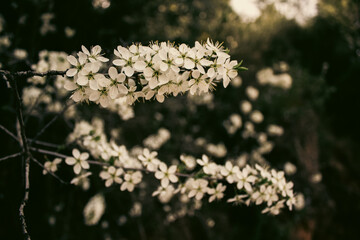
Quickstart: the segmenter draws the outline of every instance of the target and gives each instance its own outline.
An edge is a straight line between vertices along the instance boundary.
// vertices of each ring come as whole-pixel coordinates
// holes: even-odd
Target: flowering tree
[[[72,156],[33,145],[39,144],[45,147],[53,147],[51,143],[37,140],[59,116],[58,114],[50,121],[31,140],[26,134],[23,113],[23,105],[30,107],[30,112],[40,102],[44,101],[49,109],[53,108],[44,96],[38,95],[35,102],[29,99],[25,89],[21,98],[17,83],[26,79],[34,84],[45,83],[47,76],[58,76],[55,84],[57,94],[65,100],[67,95],[67,91],[71,91],[72,102],[67,101],[60,111],[61,114],[72,108],[73,114],[77,114],[74,102],[88,104],[92,102],[104,108],[115,109],[124,119],[131,106],[138,100],[150,100],[154,98],[161,103],[169,96],[175,96],[188,92],[193,96],[206,94],[214,89],[220,81],[225,88],[237,77],[239,71],[247,69],[235,60],[231,60],[227,50],[218,43],[214,43],[208,39],[206,43],[196,42],[194,48],[184,44],[178,46],[170,43],[152,43],[148,46],[134,44],[128,47],[118,46],[115,50],[111,61],[102,54],[100,46],[92,47],[90,51],[82,45],[82,50],[75,55],[66,56],[67,60],[45,72],[38,72],[46,62],[40,62],[33,66],[34,71],[18,72],[0,71],[2,77],[12,90],[16,100],[17,123],[18,137],[3,126],[0,127],[20,144],[23,151],[1,158],[1,161],[21,156],[25,164],[25,194],[19,212],[25,238],[30,239],[25,218],[24,209],[29,197],[30,185],[29,175],[31,161],[41,166],[44,174],[50,174],[62,183],[67,183],[56,173],[59,166],[63,161],[72,168],[75,175],[71,183],[87,188],[89,184],[88,179],[96,165],[101,168],[99,177],[104,180],[105,187],[119,185],[119,190],[131,192],[144,181],[151,181],[151,176],[158,185],[153,190],[152,196],[157,197],[160,202],[166,203],[176,196],[183,203],[191,201],[195,204],[207,197],[209,202],[226,198],[229,203],[264,205],[263,213],[278,214],[285,205],[291,210],[296,202],[292,182],[287,182],[284,177],[284,172],[254,164],[253,166],[232,161],[220,162],[213,161],[205,154],[200,158],[182,154],[177,164],[169,164],[168,161],[160,160],[157,150],[169,137],[169,132],[164,129],[143,144],[147,146],[129,150],[126,146],[118,144],[114,138],[109,141],[105,134],[103,122],[95,119],[90,123],[86,121],[80,121],[75,124],[74,129],[68,136],[68,142],[78,145],[72,149]],[[104,201],[102,195],[92,199],[84,210],[88,223],[96,223],[104,211],[104,208],[98,208]],[[242,124],[238,116],[233,115],[224,125],[230,134],[235,132]],[[253,111],[249,117],[255,122],[262,122],[263,116],[259,111]],[[34,153],[41,153],[54,158],[43,163],[34,157]],[[251,112],[251,103],[243,102],[240,108],[245,112]],[[249,87],[247,91],[250,98],[257,99],[256,89]],[[244,138],[254,134],[248,122],[247,131],[243,132]]]
[[[359,73],[359,30],[358,17],[359,1],[351,0],[334,1],[330,0],[260,0],[183,0],[123,1],[101,0],[11,0],[0,3],[0,142],[0,239],[23,239],[23,225],[33,239],[107,239],[232,239],[237,237],[262,239],[275,238],[297,239],[304,237],[353,239],[360,234],[354,220],[359,215],[354,204],[359,193],[358,117],[352,106],[359,100],[356,86]],[[231,50],[231,59],[205,53],[200,64],[190,61],[198,56],[195,42],[209,37],[220,41]],[[229,85],[224,89],[222,74],[205,62],[219,63],[225,60],[245,59],[249,70],[233,78],[229,75]],[[159,62],[159,67],[143,68],[148,60],[143,48],[152,48],[151,38],[176,49],[165,55],[150,53],[152,63]],[[280,216],[273,216],[276,211],[269,210],[277,202],[271,194],[282,174],[284,170],[287,186],[283,183],[277,191],[278,202],[285,200]],[[294,182],[295,197],[292,207],[298,210],[306,204],[305,210],[288,212],[286,202],[291,198],[281,196],[283,188],[291,189],[290,180]],[[306,1],[312,11],[307,17],[302,10]],[[185,54],[188,61],[181,64],[178,55]],[[20,101],[23,126],[16,107]],[[249,13],[257,13],[256,19],[245,17]],[[193,85],[177,85],[194,79]],[[269,174],[266,179],[261,175],[262,169]],[[27,147],[31,156],[27,165]],[[17,93],[11,87],[16,82]],[[24,145],[21,131],[27,139]],[[208,49],[207,42],[199,44]],[[24,186],[28,197],[24,200]],[[103,48],[90,48],[98,44]],[[162,43],[154,43],[161,49]],[[184,93],[180,87],[188,87]]]

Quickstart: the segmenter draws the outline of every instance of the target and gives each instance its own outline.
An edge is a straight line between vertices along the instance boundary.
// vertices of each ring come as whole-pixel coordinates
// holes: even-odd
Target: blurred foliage
[[[167,225],[162,224],[166,214],[156,199],[148,198],[141,217],[130,219],[124,226],[118,226],[116,217],[127,213],[131,207],[134,196],[120,192],[116,188],[105,189],[99,185],[86,192],[72,186],[61,185],[50,177],[41,175],[41,169],[34,167],[31,176],[31,194],[26,214],[33,239],[105,239],[108,234],[114,239],[140,239],[146,231],[146,239],[301,239],[358,239],[360,219],[360,116],[357,109],[360,105],[359,83],[360,69],[360,4],[358,0],[320,0],[318,6],[319,14],[304,26],[300,26],[293,20],[289,20],[276,11],[273,5],[268,5],[256,21],[242,24],[240,16],[234,13],[226,0],[140,0],[122,1],[112,0],[109,8],[94,8],[91,0],[12,0],[0,2],[0,14],[5,20],[4,29],[0,36],[8,36],[11,42],[10,47],[0,47],[0,61],[4,70],[30,70],[30,65],[37,62],[38,52],[43,49],[70,52],[77,51],[82,44],[86,46],[100,44],[108,53],[117,45],[127,45],[133,42],[147,43],[152,40],[192,43],[196,40],[205,40],[209,37],[222,42],[229,48],[233,57],[244,60],[249,71],[241,74],[244,86],[253,85],[260,89],[260,98],[256,105],[269,122],[277,123],[285,128],[285,135],[275,141],[277,146],[267,157],[272,166],[280,168],[288,161],[295,163],[299,168],[293,179],[296,190],[305,194],[307,207],[299,212],[286,212],[277,217],[261,215],[258,208],[234,207],[224,203],[206,204],[192,217],[185,217]],[[153,103],[136,104],[135,119],[125,122],[104,112],[96,112],[100,116],[104,116],[111,127],[120,126],[123,138],[118,140],[130,146],[138,144],[147,136],[153,133],[160,127],[170,129],[174,138],[159,151],[162,158],[171,160],[183,152],[201,154],[201,150],[185,140],[187,134],[194,138],[202,136],[210,142],[225,142],[230,157],[237,156],[245,145],[239,141],[239,135],[229,136],[221,124],[231,113],[239,112],[239,102],[244,94],[244,87],[224,89],[218,88],[215,94],[215,106],[213,110],[200,106],[192,113],[185,97],[166,100],[164,104]],[[0,164],[0,239],[21,239],[20,223],[17,216],[19,202],[22,195],[21,161],[11,160]],[[288,91],[261,86],[256,81],[256,72],[264,67],[271,67],[282,60],[289,64],[294,86]],[[110,223],[106,229],[100,225],[88,227],[83,225],[82,208],[90,197],[96,194],[95,189],[103,189],[108,207],[104,217]],[[12,96],[1,81],[1,124],[15,127]],[[42,139],[61,144],[67,135],[63,129],[69,130],[65,122],[58,121]],[[57,29],[42,36],[39,30],[43,23],[40,16],[46,12],[55,15],[51,22]],[[29,118],[29,136],[37,132],[53,115],[45,114],[40,118]],[[4,133],[0,131],[1,156],[15,152],[14,142],[9,141]],[[14,59],[13,50],[18,48],[25,49],[29,54],[28,59],[21,61]],[[323,177],[320,183],[311,183],[311,177],[320,171]],[[67,37],[64,32],[66,27],[76,30],[74,37]],[[93,112],[91,108],[83,110],[85,118],[91,119]],[[209,217],[217,222],[213,228],[208,227],[206,222]],[[60,174],[70,180],[71,171],[64,171]],[[56,224],[49,225],[49,218],[56,216]],[[155,120],[155,113],[161,113],[163,120]]]

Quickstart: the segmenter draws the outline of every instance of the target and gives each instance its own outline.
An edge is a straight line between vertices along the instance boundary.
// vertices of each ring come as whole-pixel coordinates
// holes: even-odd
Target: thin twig
[[[20,131],[20,135],[22,142],[22,146],[24,149],[24,151],[30,158],[30,154],[29,147],[25,131],[25,128],[23,118],[22,105],[20,96],[18,90],[16,79],[11,75],[9,75],[10,83],[13,89],[14,95],[15,95],[16,111],[18,119]]]
[[[45,147],[60,148],[64,146],[62,145],[60,145],[46,142],[38,140],[34,140],[30,138],[29,137],[29,141],[39,145],[45,146]]]
[[[0,128],[15,140],[19,143],[19,140],[15,135],[2,125],[0,123]]]
[[[67,104],[61,112],[60,112],[49,121],[38,133],[29,143],[30,145],[39,137],[44,133],[46,129],[52,125],[57,119],[57,118],[65,112],[68,108],[69,107],[73,105],[75,103],[69,103],[71,104]]]
[[[24,153],[23,152],[20,152],[13,154],[0,158],[0,162],[8,159],[14,158],[18,156],[20,156]]]
[[[61,178],[51,171],[50,171],[46,168],[45,167],[45,166],[32,156],[31,159],[36,163],[48,173],[54,177],[62,183],[64,184],[68,184],[68,183],[61,179]]]
[[[43,149],[36,148],[34,147],[30,147],[30,151],[31,150],[35,152],[41,153],[54,156],[62,158],[66,158],[69,157],[69,156],[59,153]]]

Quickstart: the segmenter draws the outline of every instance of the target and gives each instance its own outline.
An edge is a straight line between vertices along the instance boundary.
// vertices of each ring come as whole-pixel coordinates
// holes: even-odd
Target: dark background
[[[286,91],[268,87],[258,86],[261,93],[260,99],[253,105],[263,112],[266,120],[284,126],[285,134],[274,140],[277,147],[266,157],[272,167],[281,169],[285,162],[290,161],[298,167],[297,173],[290,178],[295,184],[295,190],[305,195],[306,205],[302,211],[285,212],[275,217],[261,214],[258,207],[231,206],[224,201],[212,204],[205,203],[193,216],[187,216],[167,225],[163,224],[166,214],[156,199],[149,198],[141,199],[137,195],[120,192],[116,186],[106,190],[100,181],[92,179],[92,186],[88,192],[69,185],[62,185],[50,176],[43,176],[39,167],[32,164],[30,200],[26,209],[26,215],[32,239],[274,239],[358,239],[360,232],[360,119],[358,114],[360,105],[360,69],[359,0],[319,0],[318,15],[301,27],[293,20],[288,20],[277,12],[271,4],[254,23],[243,23],[229,5],[227,0],[142,0],[120,1],[112,0],[109,9],[95,8],[89,0],[12,0],[0,2],[0,14],[6,22],[0,36],[9,36],[12,44],[8,47],[0,46],[0,60],[3,69],[13,71],[30,69],[30,64],[38,62],[38,52],[44,49],[71,53],[79,50],[81,45],[89,46],[99,44],[109,55],[117,45],[128,45],[135,41],[145,44],[152,40],[169,41],[193,45],[195,40],[204,40],[208,37],[229,46],[233,59],[243,60],[249,71],[241,73],[244,86],[257,85],[255,75],[257,71],[267,66],[272,67],[279,61],[286,61],[290,67],[289,73],[293,78],[292,88]],[[124,135],[119,141],[129,146],[137,145],[147,136],[156,132],[161,125],[172,132],[172,138],[159,152],[160,157],[169,161],[184,151],[201,157],[201,151],[184,144],[184,136],[204,137],[210,142],[225,142],[229,156],[237,156],[242,139],[239,134],[229,137],[221,124],[232,112],[239,112],[238,103],[244,97],[244,87],[223,89],[219,87],[215,93],[215,108],[211,110],[204,107],[197,107],[195,114],[190,111],[184,97],[166,99],[164,105],[153,102],[135,105],[135,118],[126,122],[103,111],[91,112],[83,110],[83,119],[91,119],[92,115],[105,116],[109,126],[121,126]],[[23,194],[22,169],[20,158],[0,162],[0,239],[22,239],[18,209]],[[102,220],[109,223],[107,229],[99,225],[89,227],[84,225],[82,210],[89,198],[99,192],[104,192],[107,208]],[[15,132],[15,116],[13,99],[10,91],[2,81],[0,87],[0,123]],[[42,136],[41,140],[62,144],[70,130],[61,118]],[[125,225],[119,226],[116,221],[120,215],[127,215],[134,198],[144,203],[142,217],[130,218]],[[53,115],[44,113],[37,117],[31,117],[27,125],[28,135],[33,136]],[[19,151],[16,142],[0,131],[0,154],[4,156]],[[52,24],[56,26],[56,30],[45,35],[39,33],[42,22],[40,16],[44,13],[54,13]],[[23,61],[15,60],[12,53],[17,47],[28,51],[28,58]],[[310,182],[311,176],[319,171],[322,175],[322,181],[318,183]],[[63,30],[68,26],[77,31],[73,37],[66,37]],[[72,176],[69,169],[58,172],[65,179],[70,180]],[[215,219],[215,225],[212,229],[206,225],[207,218]],[[156,111],[165,117],[160,121],[154,121]],[[49,223],[50,216],[57,220],[53,225]],[[19,84],[21,88],[28,85],[25,81]],[[38,155],[38,159],[45,160],[44,156]]]

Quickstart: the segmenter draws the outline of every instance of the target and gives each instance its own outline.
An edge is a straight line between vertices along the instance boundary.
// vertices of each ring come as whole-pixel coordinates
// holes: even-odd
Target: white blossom
[[[130,192],[132,192],[134,189],[135,185],[140,183],[142,179],[142,175],[140,171],[136,171],[134,172],[130,172],[126,173],[124,177],[124,181],[121,186],[120,189],[122,191],[126,190]]]
[[[211,175],[215,175],[216,173],[217,167],[218,166],[214,163],[209,162],[209,158],[204,153],[202,156],[202,159],[197,159],[197,163],[201,166],[203,167],[204,174],[205,173]]]
[[[189,170],[193,170],[196,166],[196,161],[194,157],[189,155],[184,155],[183,153],[180,157],[180,160],[186,165],[186,169]]]
[[[62,159],[58,158],[56,158],[52,161],[46,161],[44,164],[44,168],[43,173],[44,175],[48,173],[49,172],[53,172],[53,173],[57,171],[58,167],[58,166],[62,161]]]
[[[215,199],[219,200],[223,198],[224,196],[224,192],[223,194],[224,190],[225,192],[226,186],[222,185],[222,183],[220,183],[215,187],[217,188],[209,188],[208,190],[208,194],[211,195],[209,199],[209,202],[211,202],[215,200]]]
[[[237,173],[238,180],[237,184],[237,188],[240,189],[245,188],[246,191],[250,192],[252,191],[252,187],[251,184],[255,182],[256,178],[255,176],[251,175],[250,174],[248,168],[244,168],[241,172],[240,169]]]
[[[161,186],[159,186],[157,190],[152,193],[152,196],[158,196],[159,201],[163,202],[161,203],[165,203],[169,202],[175,193],[175,187],[174,189],[173,185],[169,184],[169,185],[165,187]]]
[[[82,190],[88,190],[90,186],[90,183],[88,177],[93,174],[90,172],[85,172],[85,173],[78,175],[74,178],[72,179],[70,183],[76,185],[76,186],[80,186],[84,189]]]
[[[109,59],[106,58],[101,56],[101,47],[98,45],[95,46],[91,48],[91,52],[89,52],[89,51],[86,47],[82,45],[81,47],[83,52],[83,53],[87,55],[89,60],[92,62],[96,62],[98,61],[103,62],[107,62]]]
[[[189,183],[190,187],[191,187],[189,192],[188,195],[189,198],[195,197],[195,199],[199,200],[203,198],[204,194],[208,192],[208,181],[204,179],[195,179],[197,180],[192,179],[192,181],[189,181]]]
[[[238,176],[237,178],[239,171],[240,171],[238,166],[233,166],[233,164],[229,161],[228,160],[225,164],[225,166],[221,169],[221,173],[226,179],[229,183],[232,183],[238,180]]]
[[[159,165],[159,170],[155,172],[155,177],[160,180],[161,180],[161,184],[163,187],[167,187],[168,186],[170,182],[175,183],[178,181],[178,177],[175,174],[177,169],[177,165],[173,165],[168,168],[166,164],[162,162],[160,162]]]
[[[74,165],[73,168],[74,172],[77,174],[79,174],[82,168],[83,169],[89,169],[90,167],[89,163],[87,161],[89,154],[85,152],[86,153],[79,153],[81,152],[77,149],[73,149],[72,153],[73,155],[73,157],[69,157],[65,159],[65,162],[69,165]]]
[[[120,168],[116,169],[115,167],[111,166],[104,171],[100,172],[100,177],[104,180],[106,180],[105,185],[107,187],[111,186],[114,182],[119,184],[123,182],[123,181],[120,177],[123,173],[124,172],[122,168]]]
[[[159,154],[158,153],[154,151],[152,152],[148,151],[150,150],[146,148],[143,151],[143,155],[139,155],[138,158],[146,168],[150,171],[155,171],[157,168],[160,162],[160,160],[155,157]]]

